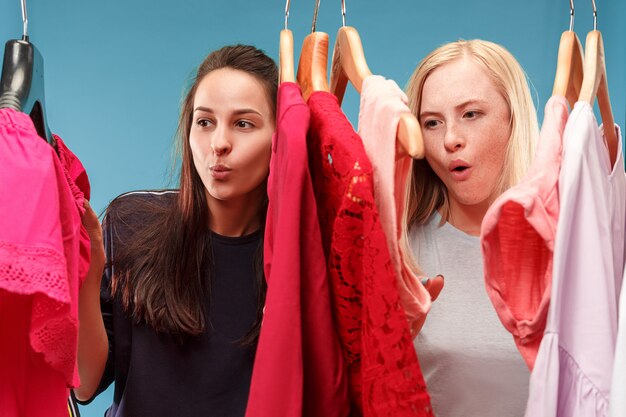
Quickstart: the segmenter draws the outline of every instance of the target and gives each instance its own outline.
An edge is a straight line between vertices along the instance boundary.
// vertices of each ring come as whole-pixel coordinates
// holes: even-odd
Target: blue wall
[[[133,189],[176,185],[170,179],[171,145],[175,132],[181,96],[196,66],[208,52],[222,45],[240,42],[255,44],[277,59],[279,33],[283,25],[284,1],[198,0],[123,1],[63,0],[30,0],[28,4],[31,40],[44,55],[48,117],[49,124],[81,158],[89,173],[93,189],[92,205],[100,212],[115,195]],[[569,25],[569,0],[483,0],[395,1],[347,0],[347,24],[359,29],[370,68],[404,86],[418,61],[437,45],[460,38],[483,38],[503,44],[518,58],[533,83],[541,121],[544,105],[551,93],[560,35]],[[597,0],[599,27],[604,36],[609,84],[616,123],[624,126],[626,118],[626,1]],[[297,59],[301,42],[310,29],[314,2],[293,0],[289,25],[294,33]],[[0,41],[20,36],[22,28],[19,0],[0,0]],[[331,34],[331,46],[341,22],[340,1],[322,1],[317,28]],[[575,29],[583,43],[592,25],[591,2],[578,0]],[[111,390],[82,410],[85,417],[100,416],[111,400]],[[358,97],[350,87],[343,107],[354,124],[357,120]]]

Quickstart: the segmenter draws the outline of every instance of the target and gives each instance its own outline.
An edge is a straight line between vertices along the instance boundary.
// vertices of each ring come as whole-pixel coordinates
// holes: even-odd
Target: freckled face
[[[509,106],[493,81],[481,66],[467,56],[438,67],[427,77],[423,87],[422,98],[419,118],[423,133],[426,159],[434,171],[446,186],[450,200],[462,205],[475,205],[494,198],[497,184],[502,172],[511,131]]]
[[[262,83],[248,73],[230,68],[223,68],[211,72],[200,82],[194,97],[192,123],[189,140],[195,166],[208,193],[208,198],[224,200],[257,196],[259,192],[263,192],[262,186],[268,176],[271,151],[271,141],[275,126],[271,101]]]

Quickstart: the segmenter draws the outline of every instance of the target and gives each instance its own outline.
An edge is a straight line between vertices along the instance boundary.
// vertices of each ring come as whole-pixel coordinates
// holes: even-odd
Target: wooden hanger
[[[295,82],[294,71],[293,40],[292,32],[288,28],[288,23],[290,0],[287,0],[285,8],[285,28],[280,33],[279,56],[279,83],[288,82]]]
[[[294,69],[293,42],[293,36],[291,30],[285,29],[280,32],[279,59],[279,83],[288,82],[295,82]]]
[[[317,91],[329,91],[327,76],[328,48],[328,33],[314,31],[304,38],[297,71],[297,81],[300,86],[304,100],[308,99],[312,92]]]
[[[618,143],[610,101],[606,71],[604,50],[602,36],[598,30],[592,30],[587,36],[585,46],[584,75],[581,91],[579,97],[579,101],[584,101],[593,106],[596,96],[598,99],[598,103],[604,128],[604,135],[608,149],[611,165],[615,163],[618,150]]]
[[[573,30],[575,9],[573,0],[569,0],[570,16],[570,23],[568,31],[563,32],[559,45],[557,69],[555,79],[553,90],[553,95],[560,95],[565,97],[568,101],[572,110],[579,96],[584,74],[583,69],[583,61],[584,63],[582,48],[579,38]]]
[[[316,32],[316,25],[320,0],[316,0],[312,25],[311,33],[304,39],[299,60],[297,75],[297,81],[300,86],[303,98],[306,102],[313,91],[329,91],[327,77],[328,45],[328,34],[323,32]]]
[[[366,62],[361,41],[358,32],[352,27],[342,26],[338,32],[333,52],[331,68],[330,90],[338,99],[340,104],[344,96],[348,80],[360,94],[364,79],[372,74]],[[397,134],[397,139],[403,151],[413,158],[424,158],[424,148],[420,125],[415,116],[409,112],[400,116]]]
[[[582,48],[579,38],[573,30],[563,32],[561,37],[559,46],[557,67],[554,85],[552,94],[564,96],[567,100],[571,108],[573,108],[580,94],[584,74],[583,69],[583,61],[584,63]]]

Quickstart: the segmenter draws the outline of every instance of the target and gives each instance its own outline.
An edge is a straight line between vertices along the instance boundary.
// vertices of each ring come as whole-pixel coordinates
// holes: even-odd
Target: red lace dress
[[[400,305],[396,278],[374,200],[372,169],[361,140],[342,112],[335,97],[328,92],[314,92],[308,100],[311,115],[308,139],[309,161],[329,275],[336,320],[348,370],[351,400],[353,405],[352,415],[377,416],[433,416],[430,400],[413,345],[405,313]]]

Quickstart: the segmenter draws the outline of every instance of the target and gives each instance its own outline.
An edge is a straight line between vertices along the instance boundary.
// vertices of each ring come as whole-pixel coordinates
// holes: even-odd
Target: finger
[[[436,300],[442,290],[444,286],[444,278],[442,275],[438,275],[432,278],[427,278],[422,280],[422,283],[426,289],[429,293],[432,301]]]

